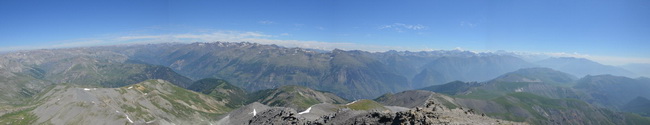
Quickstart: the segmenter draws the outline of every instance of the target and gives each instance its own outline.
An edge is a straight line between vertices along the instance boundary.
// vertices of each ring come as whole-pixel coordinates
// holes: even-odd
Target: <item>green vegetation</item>
[[[454,109],[458,107],[458,106],[454,104],[451,102],[450,102],[442,97],[436,96],[437,97],[433,97],[440,101],[442,101],[443,106],[444,106],[450,109]]]
[[[36,108],[34,107],[32,108],[30,108],[18,111],[13,112],[0,116],[0,124],[22,125],[30,125],[34,123],[39,118],[30,112]]]
[[[153,116],[148,112],[143,109],[144,106],[140,105],[136,103],[136,106],[133,107],[125,104],[123,104],[119,107],[125,110],[125,112],[129,112],[130,114],[134,114],[135,117],[145,119],[147,121],[153,120],[156,118]]]
[[[195,111],[201,114],[213,116],[222,114],[232,110],[233,109],[225,106],[217,105],[209,105],[201,96],[202,94],[187,90],[168,83],[160,83],[156,80],[150,80],[148,81],[149,85],[144,84],[145,89],[152,89],[153,92],[154,87],[159,86],[164,86],[160,88],[164,88],[172,93],[168,94],[160,94],[159,96],[167,101],[171,104],[172,108],[170,109],[166,109],[157,104],[154,105],[166,112],[174,115],[181,118],[189,118],[189,115]],[[190,108],[190,106],[196,106],[197,108],[204,109],[210,111],[214,111],[213,113],[194,109]]]
[[[124,94],[128,92],[127,91],[125,88],[117,88],[116,91],[117,89],[120,94]]]
[[[187,86],[191,81],[190,79],[176,73],[167,67],[146,64],[124,63],[119,63],[103,61],[83,61],[74,64],[64,72],[56,73],[51,73],[43,78],[48,80],[59,81],[64,80],[67,82],[72,84],[87,85],[91,87],[120,87],[133,84],[150,79],[164,79],[180,86]],[[57,62],[56,65],[65,65],[61,62]],[[79,77],[69,78],[69,76],[77,76]]]
[[[508,111],[502,112],[485,113],[489,116],[501,118],[508,120],[532,123],[533,124],[547,124],[549,120],[561,120],[550,116],[565,116],[569,115],[576,120],[565,121],[563,122],[572,123],[608,124],[621,123],[639,123],[650,122],[650,119],[644,117],[638,116],[627,115],[600,108],[594,107],[584,101],[573,99],[553,99],[546,97],[524,92],[520,92],[516,93],[511,93],[501,97],[490,100],[504,107]],[[514,114],[527,114],[531,117],[523,117]]]
[[[628,112],[630,112],[638,114],[642,116],[646,116],[646,117],[650,116],[650,100],[643,97],[639,96],[622,107],[622,110]]]
[[[452,97],[463,98],[480,99],[487,100],[497,98],[503,95],[503,93],[502,93],[491,91],[486,90],[482,89],[477,89],[466,95],[455,95]]]
[[[354,110],[371,110],[375,109],[384,110],[386,109],[383,105],[377,102],[371,100],[361,99],[363,100],[359,100],[351,104],[343,106]]]
[[[526,122],[526,119],[528,118],[525,117],[514,115],[513,114],[508,112],[509,113],[486,113],[486,115],[492,117],[499,118],[511,121],[520,122]]]
[[[625,124],[634,125],[650,125],[650,117],[646,117],[640,116],[636,114],[630,113],[624,113],[625,119]]]
[[[528,80],[532,80],[529,82],[542,82],[546,84],[548,84],[565,87],[570,87],[574,85],[575,83],[574,81],[578,79],[575,76],[548,68],[523,68],[525,69],[520,69],[516,71],[505,74],[495,79],[494,81],[505,82],[522,82]]]
[[[233,109],[245,105],[247,101],[247,95],[246,91],[242,89],[231,84],[224,80],[211,78],[207,78],[195,82],[187,88],[190,90],[208,95],[212,97],[216,100],[226,102],[226,106]]]
[[[444,94],[449,95],[456,95],[457,93],[464,92],[469,90],[473,87],[479,86],[482,84],[475,82],[466,82],[458,81],[455,81],[440,85],[436,85],[420,89],[422,90],[426,90]]]
[[[297,105],[300,108],[307,108],[313,105],[321,103],[317,100],[312,98],[309,98],[296,94],[294,99],[292,99],[292,103]]]
[[[46,86],[40,83],[33,83],[36,82],[45,82],[28,75],[15,73],[15,76],[0,76],[0,80],[3,84],[0,84],[0,105],[5,104],[5,105],[20,106],[26,105],[36,94],[40,92],[39,89],[32,88],[38,86],[45,88]],[[31,86],[32,87],[28,87],[28,85]],[[4,71],[0,71],[0,73],[2,72]]]

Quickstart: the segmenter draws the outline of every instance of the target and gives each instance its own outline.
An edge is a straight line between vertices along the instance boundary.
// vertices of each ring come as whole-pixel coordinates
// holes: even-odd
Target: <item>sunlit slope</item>
[[[42,124],[126,124],[130,123],[141,124],[147,123],[162,124],[208,124],[214,121],[219,115],[224,114],[232,110],[232,109],[226,106],[227,101],[218,101],[209,96],[181,88],[163,80],[149,80],[140,83],[119,88],[81,88],[63,85],[57,86],[40,96],[33,107],[26,109],[15,114],[6,115],[2,117],[1,122],[10,124],[17,123]]]

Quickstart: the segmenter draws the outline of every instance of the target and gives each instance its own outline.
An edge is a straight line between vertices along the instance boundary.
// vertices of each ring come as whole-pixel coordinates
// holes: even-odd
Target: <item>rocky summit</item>
[[[375,125],[390,124],[403,124],[407,125],[432,124],[522,124],[527,123],[514,122],[491,118],[483,114],[478,114],[471,109],[461,109],[463,108],[450,109],[434,101],[427,101],[422,107],[418,107],[402,110],[392,110],[388,109],[380,110],[375,109],[371,110],[358,110],[341,105],[325,104],[321,104],[315,105],[306,110],[301,112],[288,108],[274,107],[270,107],[257,103],[246,106],[241,109],[230,114],[218,122],[224,124],[249,124],[253,125],[262,124],[295,124],[299,125],[324,124],[371,124]],[[353,105],[354,103],[346,105]]]

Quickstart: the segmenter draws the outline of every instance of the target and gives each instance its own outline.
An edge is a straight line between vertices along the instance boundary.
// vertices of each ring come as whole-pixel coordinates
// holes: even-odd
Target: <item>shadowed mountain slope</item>
[[[218,101],[227,101],[226,105],[230,108],[237,108],[246,104],[248,96],[246,91],[238,87],[231,84],[224,80],[211,78],[205,78],[207,79],[202,79],[195,82],[187,88],[187,89],[205,94],[211,96]]]
[[[342,104],[347,102],[346,100],[331,93],[320,91],[315,90],[300,86],[285,86],[275,89],[262,90],[251,94],[249,99],[252,101],[260,102],[260,103],[272,106],[287,107],[292,108],[298,110],[304,110],[308,108],[313,105],[321,103]]]
[[[640,96],[646,98],[650,98],[650,80],[643,78],[634,79],[620,76],[606,75],[602,75],[592,76],[588,75],[578,81],[576,85],[573,88],[583,91],[593,97],[593,100],[588,100],[588,102],[601,105],[605,107],[617,109],[622,106],[629,102],[635,98]]]

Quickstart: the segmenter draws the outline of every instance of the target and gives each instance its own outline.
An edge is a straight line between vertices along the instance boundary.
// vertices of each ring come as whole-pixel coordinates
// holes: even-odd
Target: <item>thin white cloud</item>
[[[143,36],[127,36],[119,37],[118,40],[130,40],[145,39],[156,39],[162,37],[160,36],[150,35],[147,35]]]
[[[643,63],[650,64],[650,58],[642,58],[626,57],[622,57],[604,56],[592,56],[586,59],[594,60],[603,64],[611,65],[615,65],[615,66],[628,64],[633,63]]]
[[[272,24],[275,22],[267,20],[261,20],[263,21],[258,21],[258,23],[263,24]]]
[[[247,32],[227,31],[220,31],[211,33],[195,34],[183,34],[169,35],[172,41],[173,40],[177,40],[184,41],[188,40],[199,41],[205,41],[226,40],[235,40],[247,38],[268,37],[273,37],[272,35],[268,35],[257,32]]]
[[[38,45],[20,46],[16,46],[0,47],[0,52],[14,51],[25,50],[44,49],[59,48],[71,48],[78,47],[93,46],[104,45],[108,45],[116,43],[116,42],[102,40],[98,39],[93,39],[95,40],[84,40],[72,41],[58,42],[53,44],[45,45]]]
[[[199,33],[169,34],[159,35],[132,35],[101,38],[93,40],[87,40],[76,42],[66,42],[59,44],[43,46],[17,46],[0,48],[0,51],[31,50],[31,49],[56,48],[86,47],[89,46],[112,45],[129,44],[140,44],[161,43],[176,42],[181,43],[204,42],[224,41],[229,42],[252,42],[264,44],[274,44],[287,47],[295,47],[328,50],[338,49],[347,50],[361,50],[373,52],[379,52],[391,50],[415,50],[407,47],[372,45],[360,44],[345,42],[332,42],[314,41],[292,40],[283,40],[275,39],[277,36],[265,34],[260,32],[250,32],[228,31],[213,31],[215,32]],[[281,36],[291,35],[288,33],[282,33]]]
[[[393,24],[387,25],[383,25],[378,29],[392,29],[398,32],[404,32],[404,30],[423,30],[427,28],[428,27],[420,24],[413,25],[400,23],[395,23]]]
[[[479,23],[474,23],[466,21],[461,21],[460,24],[460,26],[464,27],[468,27],[473,28],[479,25],[477,24]]]
[[[392,46],[370,45],[352,43],[344,42],[330,42],[312,41],[290,40],[282,40],[266,39],[252,38],[247,39],[243,39],[240,41],[245,41],[258,43],[263,44],[274,44],[287,47],[295,47],[306,48],[326,50],[340,49],[345,50],[362,50],[372,52],[382,52],[390,50],[407,50],[411,49],[406,47]]]
[[[97,46],[107,45],[130,44],[154,43],[177,42],[185,42],[185,43],[201,41],[241,41],[242,39],[255,38],[269,38],[274,36],[269,35],[258,32],[249,32],[227,31],[214,31],[216,32],[204,33],[197,33],[175,34],[153,35],[133,35],[119,36],[96,38],[88,38],[55,42],[51,42],[52,44],[33,45],[27,46],[16,46],[0,47],[1,52],[7,51],[28,50],[41,49],[66,48],[80,47]]]

